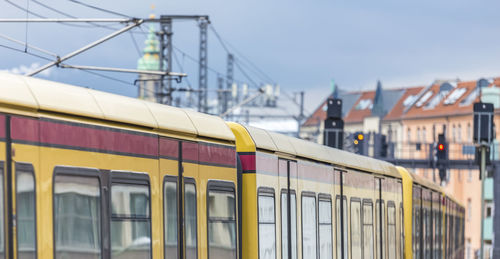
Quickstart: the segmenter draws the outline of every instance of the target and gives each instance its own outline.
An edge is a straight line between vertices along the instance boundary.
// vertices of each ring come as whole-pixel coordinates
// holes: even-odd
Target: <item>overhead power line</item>
[[[53,61],[52,59],[36,54],[26,51],[12,47],[6,45],[0,44],[0,48],[1,47],[14,51],[26,54],[32,56],[48,61]]]
[[[75,0],[67,0],[69,1],[89,8],[103,12],[114,15],[119,16],[126,18],[132,18],[131,16],[121,13],[113,11],[99,7],[85,3]]]

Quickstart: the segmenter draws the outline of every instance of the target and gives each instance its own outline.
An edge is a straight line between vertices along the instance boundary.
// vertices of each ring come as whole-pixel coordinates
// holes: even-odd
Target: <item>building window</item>
[[[417,142],[420,143],[421,141],[420,129],[421,128],[417,127]]]
[[[466,258],[468,259],[472,259],[471,248],[471,244],[470,240],[467,240],[466,251]]]
[[[410,143],[411,141],[411,130],[412,129],[408,128],[407,133],[407,142]]]
[[[423,127],[422,132],[422,142],[425,143],[426,143],[426,136],[427,138],[426,133],[426,129],[427,128]]]
[[[452,139],[453,143],[456,143],[456,128],[454,124],[453,123],[452,130]]]
[[[471,125],[469,122],[467,125],[467,140],[468,142],[472,142],[472,136]]]
[[[471,221],[472,211],[472,203],[470,197],[467,201],[467,221],[469,222]]]
[[[461,124],[458,124],[457,135],[457,139],[459,143],[462,142],[462,134],[461,129],[462,131],[461,126]]]

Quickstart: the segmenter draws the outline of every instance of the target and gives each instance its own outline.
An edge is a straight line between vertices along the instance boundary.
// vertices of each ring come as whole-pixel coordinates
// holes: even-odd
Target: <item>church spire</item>
[[[373,101],[372,114],[372,115],[381,117],[385,115],[383,98],[383,94],[382,85],[379,79],[377,82],[377,86],[374,99]]]

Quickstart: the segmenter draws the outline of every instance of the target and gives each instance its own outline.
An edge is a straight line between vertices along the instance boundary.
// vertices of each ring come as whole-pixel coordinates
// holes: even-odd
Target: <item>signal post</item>
[[[480,159],[475,158],[481,162],[479,163],[480,169],[480,174],[479,176],[482,184],[481,191],[481,238],[480,259],[484,259],[484,203],[485,179],[487,175],[486,174],[487,157],[489,154],[489,148],[493,139],[495,138],[494,134],[494,130],[493,117],[494,108],[493,104],[489,103],[483,103],[479,102],[474,104],[474,120],[473,139],[476,145],[476,149],[479,149],[480,153]]]

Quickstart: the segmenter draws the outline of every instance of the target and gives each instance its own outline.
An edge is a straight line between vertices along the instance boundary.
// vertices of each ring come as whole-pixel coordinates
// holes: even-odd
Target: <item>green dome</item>
[[[150,26],[148,35],[145,41],[145,47],[143,50],[143,56],[138,60],[137,67],[138,70],[160,70],[159,55],[160,50],[159,47],[159,42],[156,36],[154,27]]]

